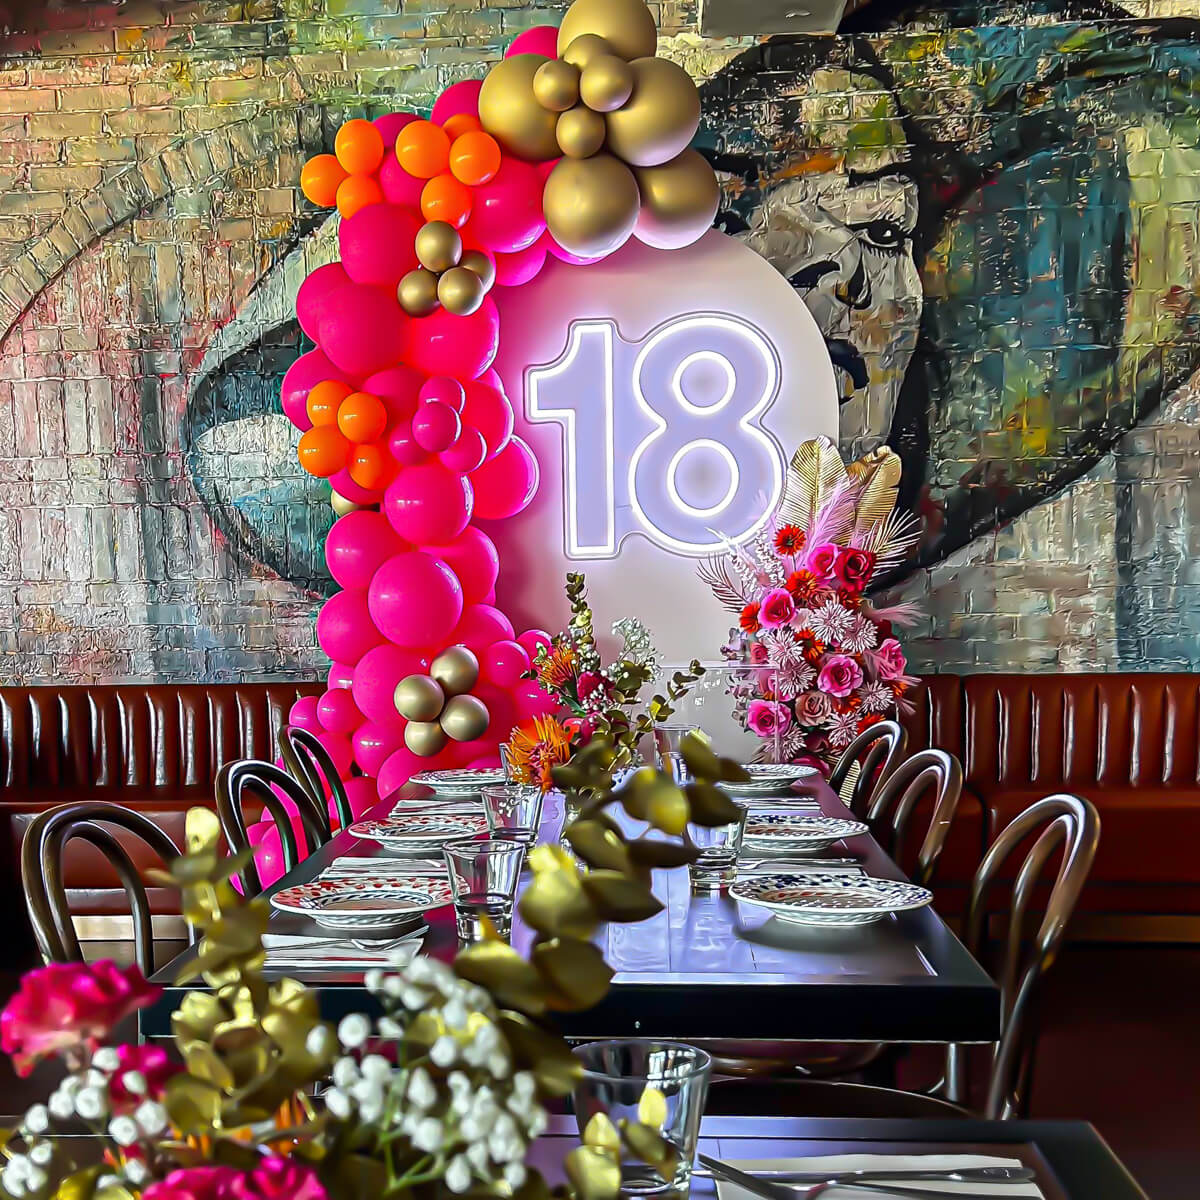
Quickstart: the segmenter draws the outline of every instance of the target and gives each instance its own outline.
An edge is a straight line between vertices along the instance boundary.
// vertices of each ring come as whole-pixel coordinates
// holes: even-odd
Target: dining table
[[[686,867],[655,871],[652,886],[663,907],[656,915],[634,924],[607,924],[595,938],[614,974],[607,997],[586,1012],[556,1015],[563,1035],[580,1039],[631,1036],[762,1041],[987,1043],[997,1040],[1001,1027],[1000,989],[932,906],[893,914],[866,926],[826,929],[793,924],[721,892],[693,894]],[[364,971],[317,962],[276,972],[300,980],[316,992],[323,1016],[333,1021],[351,1012],[377,1013],[377,1001],[363,987]],[[185,992],[206,987],[188,971],[198,952],[190,946],[152,977],[163,990],[156,1002],[140,1011],[140,1028],[144,1037],[169,1037],[172,1016]],[[266,889],[266,895],[317,878],[343,856],[395,858],[384,846],[343,829]],[[822,855],[837,855],[873,878],[904,879],[902,871],[868,833],[847,839]],[[448,904],[429,912],[420,952],[450,962],[458,949],[454,909]],[[849,816],[845,805],[824,780],[818,777],[797,783],[792,800],[826,816]],[[398,804],[437,803],[432,791],[410,783],[363,814],[366,819],[386,819]],[[267,933],[330,936],[301,914],[272,910]],[[562,795],[548,795],[538,840],[559,841],[567,809]],[[511,935],[514,948],[525,951],[535,937],[516,913]]]

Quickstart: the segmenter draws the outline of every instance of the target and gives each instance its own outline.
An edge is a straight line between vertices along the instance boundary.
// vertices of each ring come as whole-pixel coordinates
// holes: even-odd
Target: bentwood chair
[[[899,723],[893,720],[884,720],[870,726],[857,735],[847,746],[831,772],[829,780],[830,787],[847,805],[856,817],[863,820],[869,809],[876,790],[896,768],[904,757],[907,745],[907,733]]]
[[[140,838],[166,866],[179,856],[179,849],[157,825],[135,811],[110,803],[90,802],[64,805],[38,814],[30,823],[21,847],[21,876],[27,906],[39,952],[47,963],[83,962],[84,956],[71,916],[63,873],[63,858],[68,843],[76,838],[92,845],[108,860],[122,883],[129,901],[133,925],[135,962],[146,977],[154,971],[152,913],[146,887],[129,850],[112,831],[114,827]]]
[[[327,783],[341,829],[346,829],[354,820],[345,786],[329,753],[316,736],[309,731],[285,724],[280,727],[278,739],[282,757],[289,772],[298,779],[317,806],[326,807],[325,783]]]
[[[274,821],[279,836],[285,871],[292,871],[302,859],[327,842],[332,836],[327,807],[314,802],[308,791],[293,777],[271,763],[254,760],[240,760],[225,765],[219,770],[215,786],[217,814],[230,849],[236,854],[251,850],[244,809],[248,798]],[[244,895],[251,897],[260,894],[264,885],[251,855],[240,875]],[[305,846],[301,855],[291,817],[283,798],[293,805],[299,815]]]

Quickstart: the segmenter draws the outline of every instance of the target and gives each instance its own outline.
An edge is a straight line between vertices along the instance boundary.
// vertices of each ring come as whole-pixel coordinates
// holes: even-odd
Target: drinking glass
[[[691,776],[681,752],[682,743],[689,734],[702,732],[694,724],[664,724],[655,726],[654,737],[657,764],[660,770],[670,773],[676,784],[683,785],[691,782]]]
[[[617,1126],[622,1118],[650,1124],[679,1149],[678,1164],[672,1177],[665,1180],[651,1164],[634,1158],[620,1162],[622,1194],[638,1196],[676,1195],[682,1197],[688,1193],[711,1068],[711,1057],[700,1049],[682,1043],[644,1039],[623,1039],[592,1042],[573,1050],[585,1068],[572,1093],[576,1118],[581,1136],[594,1116],[601,1113]]]
[[[448,841],[443,848],[453,895],[458,936],[462,943],[473,943],[483,938],[482,918],[486,917],[500,936],[506,939],[510,936],[515,893],[525,851],[525,846],[515,840],[486,837]]]
[[[712,827],[688,824],[687,834],[700,852],[700,858],[688,866],[692,890],[698,892],[711,892],[727,888],[735,880],[737,860],[743,841],[748,805],[738,804],[739,817],[729,824]]]
[[[518,841],[528,847],[536,842],[540,825],[544,800],[544,794],[539,787],[529,785],[507,784],[482,788],[483,805],[489,831],[496,837]]]

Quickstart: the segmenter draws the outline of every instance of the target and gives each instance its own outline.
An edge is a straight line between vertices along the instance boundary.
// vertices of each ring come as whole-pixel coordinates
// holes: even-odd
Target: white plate
[[[389,875],[363,878],[319,878],[281,890],[270,897],[270,903],[276,909],[309,917],[326,928],[348,931],[371,932],[381,931],[406,922],[452,900],[452,891],[448,880],[427,877],[408,878]]]
[[[720,783],[721,787],[734,796],[779,796],[789,794],[793,784],[801,780],[819,774],[815,767],[796,764],[758,764],[741,764],[751,777],[748,781]]]
[[[354,823],[349,827],[349,833],[356,838],[374,840],[392,848],[413,851],[439,850],[446,842],[488,831],[483,815],[444,813],[426,813],[422,814],[403,814],[382,820],[365,819]]]
[[[869,829],[866,824],[855,820],[798,813],[759,812],[752,810],[747,816],[743,842],[746,848],[763,851],[786,851],[790,853],[815,853],[826,849],[836,841],[865,833]]]
[[[931,902],[932,892],[907,882],[815,871],[739,877],[730,888],[730,895],[747,903],[768,909],[782,921],[799,924],[826,926],[853,926],[869,924],[893,913],[924,907]]]
[[[504,771],[499,768],[460,768],[458,769],[437,770],[420,772],[410,778],[410,782],[432,789],[435,793],[461,797],[475,795],[479,793],[483,787],[505,783]]]

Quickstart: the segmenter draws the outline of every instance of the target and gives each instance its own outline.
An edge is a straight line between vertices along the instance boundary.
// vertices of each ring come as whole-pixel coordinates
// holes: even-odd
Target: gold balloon
[[[615,110],[628,101],[632,93],[634,81],[633,71],[628,62],[614,55],[609,54],[595,57],[582,72],[579,85],[579,94],[584,104],[593,111],[606,113]]]
[[[483,736],[489,726],[490,714],[484,702],[472,695],[458,695],[449,700],[440,718],[440,726],[451,739],[460,742],[472,741]]]
[[[556,113],[541,106],[534,92],[533,79],[539,68],[550,60],[541,55],[519,54],[501,60],[492,67],[485,78],[479,96],[479,117],[484,129],[490,134],[510,153],[523,159],[538,161],[556,157],[558,153],[554,132]]]
[[[409,722],[433,722],[442,711],[445,703],[445,695],[440,684],[428,675],[414,674],[403,678],[396,686],[394,693],[394,702],[397,712]]]
[[[438,281],[437,296],[442,305],[447,311],[456,315],[469,315],[477,311],[483,302],[485,295],[485,289],[479,276],[466,267],[456,266],[444,272]]]
[[[678,249],[693,243],[711,226],[720,204],[720,189],[715,173],[706,159],[695,150],[687,149],[670,161],[659,166],[635,169],[642,205],[634,235],[645,244],[661,249]]]
[[[495,282],[496,270],[494,262],[487,254],[477,250],[465,251],[460,260],[459,266],[472,272],[479,277],[485,293],[491,289]]]
[[[469,691],[477,681],[479,676],[479,662],[477,657],[467,646],[457,645],[446,649],[431,662],[429,675],[438,683],[448,696],[456,696]]]
[[[534,94],[539,104],[545,109],[556,112],[565,111],[579,100],[580,73],[577,67],[560,59],[549,59],[540,66],[534,74],[532,86]]]
[[[414,247],[419,263],[429,271],[441,273],[459,264],[463,248],[461,237],[456,229],[446,221],[431,221],[422,226],[415,236]]]
[[[602,38],[593,34],[582,34],[571,42],[561,54],[562,59],[582,71],[598,57],[612,55],[614,51],[610,44]]]
[[[446,745],[447,735],[438,722],[421,722],[411,721],[405,726],[404,737],[406,747],[419,757],[433,757]]]
[[[700,118],[700,99],[695,84],[683,69],[670,61],[656,58],[641,58],[630,64],[634,77],[633,93],[627,103],[606,116],[608,146],[613,153],[633,166],[652,166],[665,163],[679,155],[688,145],[696,133]]]
[[[597,153],[603,146],[606,133],[604,117],[581,104],[559,115],[556,131],[559,148],[571,158],[587,158]]]
[[[411,316],[418,317],[428,315],[438,307],[438,275],[432,271],[420,267],[406,273],[397,287],[397,298],[404,311]]]
[[[543,204],[549,230],[557,242],[570,253],[585,257],[600,257],[618,248],[627,240],[635,225],[639,207],[637,184],[629,168],[609,154],[601,153],[585,159],[563,158],[557,163],[546,181]]]
[[[362,506],[345,498],[337,492],[331,492],[330,503],[333,510],[338,517],[345,516],[352,512],[359,510]]]
[[[609,42],[613,52],[628,60],[654,55],[657,47],[657,32],[653,17],[642,0],[574,0],[560,24],[557,47],[559,55],[581,34],[596,34]]]

